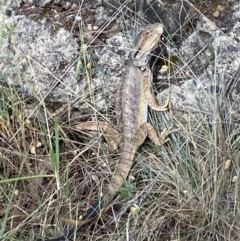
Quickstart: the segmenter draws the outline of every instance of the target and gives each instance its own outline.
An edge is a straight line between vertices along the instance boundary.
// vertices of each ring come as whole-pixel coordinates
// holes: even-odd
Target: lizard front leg
[[[105,122],[100,122],[102,121],[97,122],[87,121],[88,122],[84,122],[74,125],[73,128],[77,130],[85,130],[96,131],[101,130],[103,133],[104,137],[106,140],[111,149],[116,150],[117,150],[122,138],[119,132],[112,127],[109,123]]]
[[[152,93],[150,88],[151,72],[152,71],[148,70],[146,76],[143,81],[143,84],[144,94],[147,100],[148,104],[153,110],[160,111],[165,111],[168,109],[169,101],[169,97],[166,101],[164,105],[160,106],[156,98]]]

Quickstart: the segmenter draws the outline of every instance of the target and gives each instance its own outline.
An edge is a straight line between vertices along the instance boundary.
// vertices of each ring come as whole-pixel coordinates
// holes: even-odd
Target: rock
[[[179,79],[182,79],[179,84],[171,87],[172,106],[173,112],[177,119],[185,125],[192,122],[192,129],[196,128],[202,118],[208,118],[207,113],[214,113],[216,110],[216,103],[225,108],[224,110],[230,113],[226,116],[234,115],[230,118],[239,118],[240,100],[239,86],[240,64],[240,25],[237,21],[231,30],[226,34],[219,29],[212,21],[202,16],[197,23],[193,33],[183,41],[178,54],[179,62],[178,71],[176,69],[170,78],[176,78],[175,74],[178,73]],[[160,99],[161,95],[167,95],[163,92],[158,98]],[[232,14],[233,18],[235,18],[235,14]]]

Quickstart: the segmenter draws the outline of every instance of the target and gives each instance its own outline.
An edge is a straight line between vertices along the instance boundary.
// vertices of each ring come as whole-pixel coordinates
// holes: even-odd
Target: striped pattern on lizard
[[[158,23],[146,27],[142,32],[140,32],[135,41],[135,48],[131,55],[131,60],[128,64],[122,79],[119,104],[121,115],[121,135],[109,124],[104,122],[85,122],[75,125],[74,128],[78,130],[102,130],[109,145],[115,150],[120,145],[120,152],[119,161],[110,183],[103,190],[103,192],[100,198],[87,212],[80,221],[66,219],[62,219],[67,222],[75,225],[75,227],[70,230],[63,236],[58,238],[43,240],[40,241],[60,241],[67,240],[85,224],[90,222],[97,217],[100,212],[111,202],[128,176],[130,170],[137,150],[144,141],[147,136],[150,138],[155,145],[160,146],[170,140],[166,137],[175,130],[169,130],[165,129],[159,136],[154,129],[151,124],[147,122],[148,106],[157,111],[166,111],[168,108],[168,100],[163,106],[159,106],[157,101],[151,92],[150,87],[152,79],[152,73],[148,64],[152,51],[158,46],[159,40],[163,32],[163,25]]]

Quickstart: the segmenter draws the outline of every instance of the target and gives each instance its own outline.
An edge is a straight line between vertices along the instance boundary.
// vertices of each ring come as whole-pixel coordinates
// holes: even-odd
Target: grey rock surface
[[[70,33],[64,29],[60,29],[57,34],[53,36],[50,29],[47,28],[45,21],[38,22],[32,21],[23,16],[17,16],[11,19],[7,20],[8,24],[16,25],[13,31],[13,35],[11,37],[11,42],[5,40],[3,46],[1,47],[7,50],[1,52],[1,59],[5,60],[1,64],[2,74],[8,75],[8,83],[12,85],[18,84],[24,86],[29,94],[33,94],[34,86],[40,90],[35,93],[46,97],[57,82],[61,82],[66,87],[58,88],[58,93],[53,91],[50,95],[57,98],[61,95],[63,99],[67,98],[65,90],[67,89],[66,83],[69,85],[76,85],[77,82],[74,76],[75,72],[72,67],[65,76],[61,77],[64,72],[59,70],[58,65],[71,63],[77,55],[78,47],[76,40],[72,38]]]
[[[198,125],[201,118],[207,118],[208,114],[213,113],[217,108],[216,103],[223,105],[225,102],[225,108],[229,113],[228,118],[233,114],[235,118],[239,118],[240,100],[240,95],[238,85],[240,78],[240,26],[238,21],[226,34],[218,28],[215,23],[203,16],[198,21],[192,34],[183,41],[179,51],[176,55],[180,62],[176,70],[169,78],[176,79],[176,72],[183,81],[179,82],[179,85],[174,85],[170,87],[174,114],[178,120],[185,124],[190,123]],[[239,3],[236,3],[233,7],[233,11],[238,9]],[[160,99],[162,95],[166,95],[167,90],[157,96]],[[237,17],[233,12],[233,20]]]
[[[125,65],[132,47],[133,34],[131,29],[119,32],[105,38],[105,42],[90,47],[83,41],[80,45],[77,38],[73,37],[72,32],[62,27],[55,28],[54,24],[49,24],[48,19],[44,16],[37,21],[23,15],[19,15],[14,11],[11,17],[5,16],[5,23],[12,31],[10,38],[4,38],[1,48],[5,50],[0,52],[0,63],[2,79],[10,85],[21,87],[21,91],[27,96],[34,96],[39,99],[54,103],[68,103],[80,109],[90,107],[86,102],[94,104],[97,109],[104,110],[115,101],[116,91],[119,87]],[[180,50],[175,51],[176,56],[179,60],[177,72],[181,73],[185,80],[180,86],[172,88],[174,109],[180,109],[199,100],[206,101],[205,95],[211,95],[213,89],[220,89],[228,84],[230,79],[237,72],[239,63],[239,33],[240,26],[238,20],[239,2],[232,5],[232,19],[236,25],[225,33],[217,27],[215,23],[204,17],[199,18],[193,32],[182,42]],[[83,30],[92,38],[96,38],[94,34],[106,23],[111,23],[112,19],[111,12],[101,6],[97,6],[92,14],[94,22],[85,27],[90,31]],[[81,14],[75,19],[78,24],[83,24],[83,19]],[[19,6],[20,1],[12,3],[8,8]],[[116,22],[121,26],[121,20],[117,18]],[[86,34],[83,31],[84,36],[78,36],[83,40]],[[40,4],[47,3],[43,0]]]
[[[83,43],[79,46],[78,39],[73,37],[72,33],[64,28],[60,28],[55,31],[52,26],[50,26],[45,18],[35,21],[23,15],[15,15],[13,11],[12,17],[5,17],[5,23],[8,27],[12,27],[12,32],[10,40],[5,38],[1,47],[6,51],[1,51],[0,56],[1,61],[0,64],[2,75],[7,77],[2,81],[7,83],[11,86],[18,87],[20,92],[26,97],[30,96],[54,103],[69,103],[80,109],[90,107],[85,101],[94,102],[98,109],[106,109],[106,103],[115,96],[117,87],[121,78],[126,59],[128,58],[130,52],[129,41],[126,34],[120,33],[108,38],[106,42],[105,46],[99,46],[90,47]],[[111,18],[103,7],[98,7],[95,12],[97,21],[97,24],[103,24]],[[98,60],[94,64],[89,60],[93,57]],[[78,20],[80,25],[82,20],[80,17]]]

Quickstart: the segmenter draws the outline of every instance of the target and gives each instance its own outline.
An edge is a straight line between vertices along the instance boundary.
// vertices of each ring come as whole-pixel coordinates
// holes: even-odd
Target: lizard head
[[[155,50],[157,48],[159,41],[160,38],[163,33],[164,29],[163,30],[163,25],[159,23],[154,24],[145,26],[144,30],[141,31],[136,38],[134,42],[134,50],[131,55],[133,63],[135,66],[139,66],[143,67],[147,65],[149,60],[151,57],[151,52]]]

